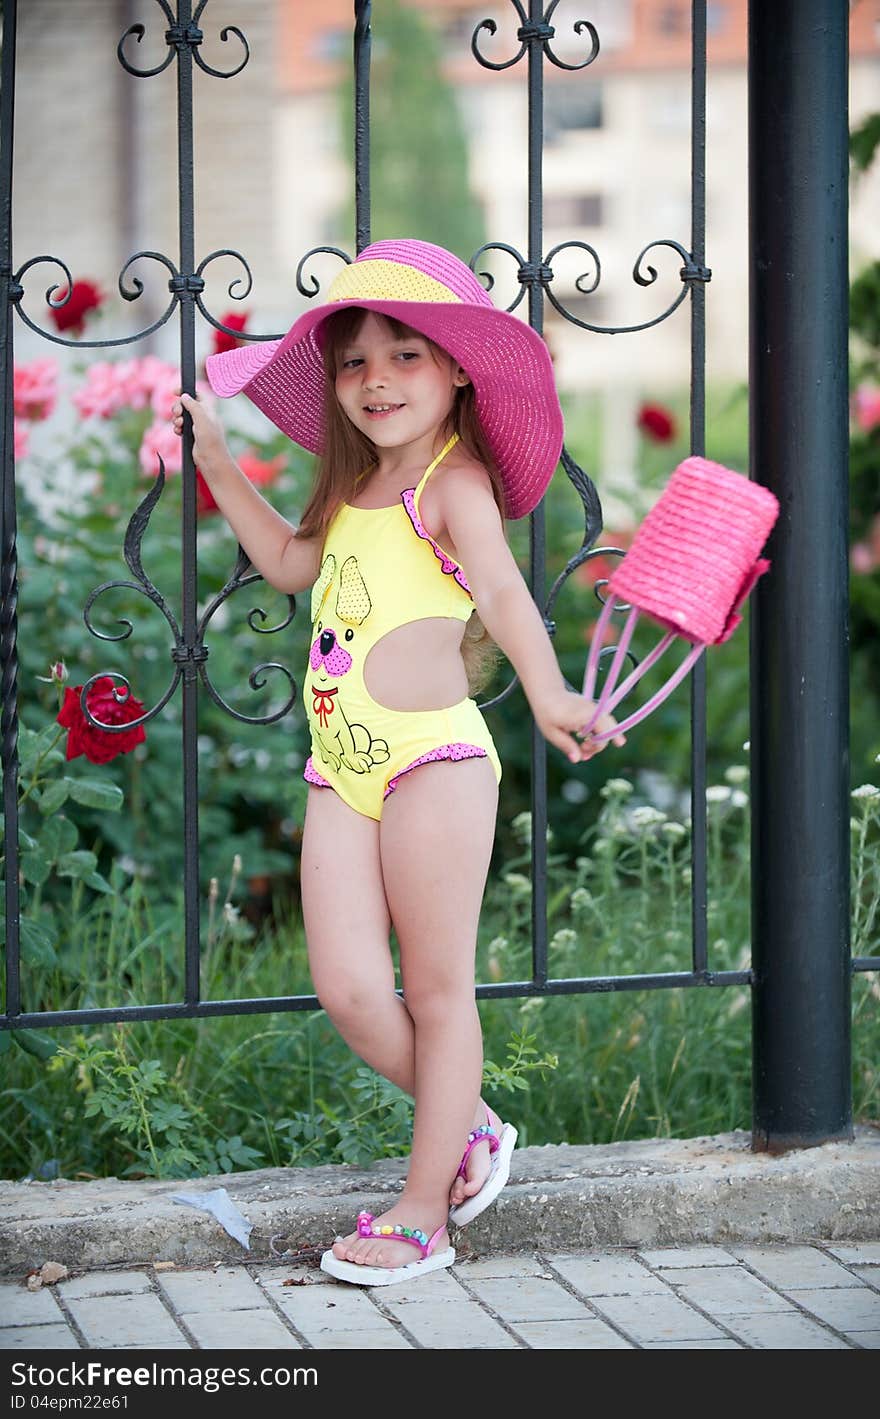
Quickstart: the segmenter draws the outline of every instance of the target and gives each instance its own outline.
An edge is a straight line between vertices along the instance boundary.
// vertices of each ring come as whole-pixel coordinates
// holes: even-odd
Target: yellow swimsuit
[[[320,573],[311,595],[312,636],[305,696],[312,750],[303,775],[312,786],[331,787],[355,810],[378,821],[383,803],[404,774],[428,761],[489,757],[500,782],[501,766],[489,730],[474,700],[469,697],[448,708],[399,712],[381,705],[367,692],[363,674],[368,652],[389,632],[422,618],[447,617],[467,622],[474,607],[464,572],[429,535],[419,516],[420,499],[429,476],[458,440],[455,434],[426,470],[417,487],[403,491],[400,503],[372,510],[342,504],[327,530]]]

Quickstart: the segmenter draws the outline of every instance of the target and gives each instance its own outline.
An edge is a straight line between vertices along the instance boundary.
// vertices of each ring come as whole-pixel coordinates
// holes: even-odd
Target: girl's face
[[[348,419],[380,449],[394,449],[433,437],[447,420],[457,388],[469,383],[467,375],[450,357],[422,335],[410,331],[398,336],[384,318],[370,311],[341,350],[335,382],[335,393]]]

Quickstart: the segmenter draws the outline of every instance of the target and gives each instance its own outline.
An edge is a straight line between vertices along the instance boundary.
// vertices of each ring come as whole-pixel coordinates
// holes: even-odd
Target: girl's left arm
[[[595,703],[566,687],[548,632],[506,540],[502,521],[485,471],[473,465],[447,469],[440,490],[440,508],[468,580],[477,611],[485,627],[515,668],[542,734],[574,763],[591,757],[605,746],[594,744],[589,736],[583,742],[573,737],[588,722]],[[601,716],[594,727],[600,731],[616,727],[616,720],[608,714]],[[617,735],[612,742],[621,747],[625,742],[624,735]]]

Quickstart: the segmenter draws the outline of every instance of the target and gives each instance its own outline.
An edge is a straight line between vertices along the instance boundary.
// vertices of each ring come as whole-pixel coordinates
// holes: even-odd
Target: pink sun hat
[[[607,581],[607,598],[593,632],[582,693],[592,699],[604,635],[617,602],[628,603],[630,608],[595,710],[584,734],[602,713],[611,712],[678,636],[692,643],[681,664],[652,698],[613,730],[592,736],[597,743],[639,722],[657,707],[685,676],[708,645],[726,642],[742,620],[739,611],[760,576],[770,568],[770,562],[759,554],[778,516],[779,504],[773,493],[745,476],[699,456],[692,456],[678,465],[665,490],[641,524],[626,555]],[[647,614],[668,632],[620,685],[618,678],[639,614]]]
[[[440,246],[410,238],[374,242],[340,272],[329,288],[326,302],[300,316],[282,339],[243,346],[206,358],[206,374],[212,389],[221,398],[243,393],[280,429],[309,452],[321,453],[323,445],[324,366],[321,344],[321,324],[340,308],[355,306],[393,317],[425,336],[448,353],[467,373],[474,387],[477,415],[504,482],[507,518],[527,516],[539,503],[559,462],[563,438],[563,421],[548,349],[541,337],[522,321],[496,308],[478,278],[462,261]]]

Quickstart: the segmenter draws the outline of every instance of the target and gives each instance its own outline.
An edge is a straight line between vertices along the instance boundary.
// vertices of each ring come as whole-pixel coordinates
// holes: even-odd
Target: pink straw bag
[[[591,736],[599,743],[641,721],[670,695],[709,644],[720,644],[729,638],[742,619],[738,612],[758,579],[771,564],[759,554],[778,515],[779,503],[770,490],[719,464],[694,455],[680,463],[664,491],[639,528],[628,552],[608,580],[607,598],[592,634],[582,693],[592,700],[604,635],[617,602],[629,603],[630,608],[595,710],[582,732],[586,735],[599,716],[614,709],[678,636],[693,643],[684,660],[648,702],[612,729]],[[668,632],[619,686],[617,682],[639,614],[646,613]]]

